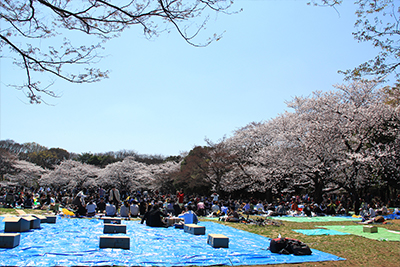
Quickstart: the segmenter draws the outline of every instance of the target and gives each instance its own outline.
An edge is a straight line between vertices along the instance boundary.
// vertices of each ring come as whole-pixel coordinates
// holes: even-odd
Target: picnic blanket
[[[127,234],[116,234],[130,237],[131,250],[115,249],[99,249],[99,238],[103,233],[103,221],[96,219],[82,219],[58,217],[56,224],[41,224],[41,228],[21,233],[21,241],[19,246],[11,249],[0,249],[0,261],[2,266],[74,266],[78,265],[91,266],[177,266],[184,266],[195,265],[199,266],[222,265],[257,265],[291,263],[345,260],[337,256],[312,249],[312,255],[302,256],[272,254],[268,249],[270,242],[269,238],[240,230],[213,222],[200,222],[201,225],[206,227],[206,235],[192,235],[174,227],[164,228],[154,228],[143,225],[136,221],[123,221],[122,223],[127,225]],[[207,244],[207,233],[223,234],[229,237],[229,248],[214,248]],[[0,232],[4,231],[4,223],[0,222]]]
[[[365,225],[326,225],[324,226],[316,226],[323,228],[337,231],[351,234],[360,236],[371,239],[382,241],[400,241],[400,234],[396,234],[396,231],[392,231],[388,230],[387,229],[382,227],[378,227],[378,232],[376,233],[369,233],[363,232],[363,226]]]
[[[275,220],[280,220],[294,222],[298,222],[302,223],[307,222],[323,222],[344,221],[361,221],[361,218],[354,217],[350,216],[320,216],[314,217],[294,216],[278,216],[274,217],[268,217]]]
[[[306,235],[312,236],[317,235],[350,235],[350,233],[347,233],[334,230],[324,229],[293,229],[293,231]]]

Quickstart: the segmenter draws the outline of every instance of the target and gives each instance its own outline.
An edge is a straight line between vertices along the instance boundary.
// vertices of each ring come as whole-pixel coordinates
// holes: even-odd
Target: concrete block
[[[121,224],[121,218],[107,217],[103,217],[100,219],[102,219],[104,223],[113,224]]]
[[[36,214],[32,214],[32,216],[37,218],[41,220],[41,223],[47,223],[47,217],[43,215]]]
[[[0,233],[0,248],[13,248],[19,245],[20,243],[20,234],[18,233]]]
[[[7,217],[2,221],[5,222],[5,227],[4,232],[22,232],[29,231],[30,229],[30,221],[29,221],[22,217]]]
[[[370,225],[366,225],[364,226],[363,227],[363,232],[370,233],[376,233],[378,232],[378,228],[375,226]]]
[[[204,226],[200,226],[195,224],[185,224],[184,227],[184,232],[186,232],[195,235],[205,235],[205,228]]]
[[[109,224],[105,223],[103,233],[125,233],[126,235],[126,225],[120,224]]]
[[[207,243],[213,247],[216,248],[228,248],[229,246],[229,238],[224,235],[220,234],[208,234]]]
[[[53,215],[46,215],[46,222],[49,223],[55,224],[56,222],[57,216]]]
[[[100,248],[115,248],[130,249],[130,238],[126,236],[100,236]]]
[[[22,217],[26,220],[30,222],[30,229],[40,229],[41,221],[41,220],[35,217],[31,216],[25,216],[27,217]]]

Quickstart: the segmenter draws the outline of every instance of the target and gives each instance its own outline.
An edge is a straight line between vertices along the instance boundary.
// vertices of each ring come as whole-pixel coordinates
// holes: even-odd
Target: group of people
[[[239,221],[240,214],[249,215],[282,216],[282,215],[305,216],[341,215],[348,214],[350,208],[349,197],[344,195],[328,196],[320,203],[316,203],[307,195],[299,196],[283,195],[272,202],[268,202],[251,198],[247,200],[233,199],[222,199],[216,191],[208,196],[188,196],[181,190],[173,194],[167,194],[163,195],[157,191],[151,192],[138,190],[134,192],[120,191],[115,186],[109,190],[98,188],[94,190],[55,190],[48,188],[15,190],[11,189],[7,190],[0,189],[0,196],[3,196],[3,207],[15,207],[49,209],[59,212],[59,206],[68,209],[78,217],[102,215],[109,216],[119,216],[128,218],[135,217],[140,217],[149,224],[160,225],[165,225],[162,219],[169,216],[174,217],[181,215],[187,211],[199,216],[219,217],[225,221],[235,222]],[[387,206],[375,199],[370,198],[368,203],[361,198],[360,214],[368,218],[372,218],[377,215],[388,213]],[[156,217],[161,219],[153,219]]]

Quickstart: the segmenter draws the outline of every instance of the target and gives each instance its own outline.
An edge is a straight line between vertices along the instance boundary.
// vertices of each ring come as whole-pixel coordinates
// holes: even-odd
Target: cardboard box
[[[8,217],[4,219],[3,222],[5,222],[5,227],[4,232],[22,232],[29,231],[30,229],[30,221],[29,221],[22,217]]]
[[[20,234],[18,233],[0,233],[0,248],[13,248],[19,245],[20,243]]]
[[[103,217],[100,219],[102,219],[104,223],[113,224],[121,224],[121,218],[107,217]]]
[[[204,226],[200,226],[195,224],[185,224],[184,227],[184,231],[191,234],[196,235],[205,235],[205,228]]]
[[[378,232],[378,228],[375,226],[370,225],[366,225],[364,226],[363,227],[363,232],[370,233],[376,233]]]
[[[126,225],[120,224],[109,224],[105,223],[104,226],[103,233],[125,233],[126,235]]]
[[[130,238],[126,236],[100,236],[100,245],[99,243],[100,248],[113,248],[130,249]]]
[[[208,234],[207,243],[213,247],[216,248],[228,248],[229,246],[229,238],[224,235],[220,234]]]
[[[27,217],[22,217],[26,220],[30,222],[30,229],[40,229],[41,221],[41,220],[35,217],[31,216],[25,216]]]
[[[57,216],[53,215],[46,215],[46,222],[49,223],[54,223],[52,224],[56,223]]]
[[[47,223],[47,217],[43,215],[36,214],[32,214],[32,216],[37,218],[41,220],[41,223]]]

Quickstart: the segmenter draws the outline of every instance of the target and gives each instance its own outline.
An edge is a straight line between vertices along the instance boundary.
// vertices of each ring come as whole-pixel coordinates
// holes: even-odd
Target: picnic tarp
[[[351,234],[360,236],[371,239],[382,241],[400,241],[400,234],[397,234],[394,232],[382,227],[378,227],[378,231],[377,233],[373,233],[363,232],[363,226],[365,225],[327,225],[323,226],[316,226],[323,228],[337,231]]]
[[[272,253],[268,250],[270,239],[262,236],[250,233],[227,226],[212,222],[201,222],[200,225],[206,226],[206,235],[192,235],[174,227],[164,228],[152,228],[141,224],[137,221],[123,221],[122,223],[127,225],[127,234],[130,238],[130,250],[116,249],[99,249],[99,238],[103,233],[103,221],[96,219],[78,219],[58,217],[56,224],[41,224],[41,228],[21,233],[20,245],[11,249],[0,249],[0,262],[2,266],[69,266],[83,265],[87,266],[116,265],[122,266],[126,265],[133,266],[181,266],[196,265],[200,266],[219,265],[256,265],[311,262],[345,260],[337,256],[312,249],[312,255],[305,256],[283,255]],[[229,248],[214,248],[207,244],[207,233],[223,234],[229,237]],[[4,232],[4,223],[0,221],[0,232]]]
[[[324,229],[293,229],[293,231],[306,235],[312,236],[317,235],[351,235],[348,233],[342,232],[334,230]]]
[[[287,221],[292,222],[298,222],[302,223],[307,222],[326,222],[345,221],[361,221],[361,218],[358,218],[350,216],[318,216],[314,217],[296,216],[276,216],[274,217],[269,217],[270,219]]]

